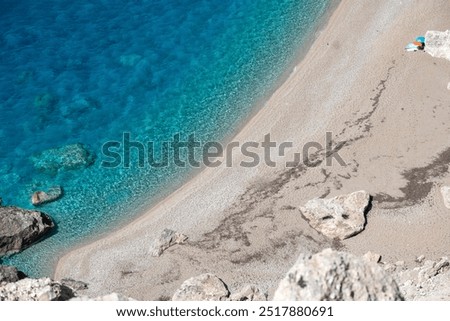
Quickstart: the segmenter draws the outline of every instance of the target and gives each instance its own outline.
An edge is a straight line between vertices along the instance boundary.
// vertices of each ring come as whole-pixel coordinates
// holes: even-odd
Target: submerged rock
[[[442,58],[446,59],[450,61],[450,30],[440,32],[442,31],[427,31],[425,37],[426,41],[425,50],[428,53],[432,56],[438,58]]]
[[[174,301],[222,301],[227,300],[230,294],[224,282],[216,276],[212,274],[207,273],[189,279],[184,282],[181,286],[175,293],[172,299]]]
[[[52,112],[54,108],[58,102],[58,98],[55,96],[49,93],[44,93],[36,96],[34,100],[34,106],[40,110],[44,112]]]
[[[68,145],[59,148],[49,149],[31,157],[34,166],[37,170],[49,173],[55,173],[60,170],[74,170],[88,167],[95,162],[95,154],[88,150],[86,146],[80,143]]]
[[[330,238],[337,238],[342,240],[353,236],[359,233],[364,229],[366,221],[365,215],[366,210],[369,206],[370,200],[370,195],[364,191],[359,191],[346,195],[342,195],[329,199],[321,199],[317,198],[307,202],[304,207],[299,207],[302,213],[312,227],[326,236]]]
[[[25,210],[17,207],[0,207],[0,256],[15,253],[21,251],[35,242],[48,232],[54,227],[54,224],[50,217],[41,212]]]
[[[31,201],[34,206],[36,206],[55,201],[62,197],[63,193],[62,187],[60,186],[50,188],[47,192],[41,191],[37,191],[33,193]]]
[[[441,193],[443,198],[444,204],[449,210],[450,208],[450,186],[445,186],[441,187]]]
[[[101,103],[97,100],[95,98],[89,97],[78,96],[73,99],[71,103],[63,105],[61,108],[61,112],[64,117],[73,118],[92,111],[97,110],[101,108]]]
[[[285,277],[280,283],[278,288],[275,293],[274,300],[283,301],[299,301],[303,300],[322,301],[332,301],[339,300],[352,301],[361,300],[365,301],[380,300],[403,300],[399,288],[393,278],[377,264],[355,256],[349,253],[334,251],[330,249],[326,249],[320,253],[310,256],[301,256],[297,262],[290,270]]]
[[[174,245],[183,243],[189,238],[183,234],[177,232],[169,229],[164,229],[164,230],[159,238],[155,240],[150,249],[151,255],[157,257],[161,255],[165,250]]]
[[[74,293],[68,288],[48,278],[34,279],[26,278],[15,282],[6,284],[0,287],[0,301],[63,301],[74,297]]]

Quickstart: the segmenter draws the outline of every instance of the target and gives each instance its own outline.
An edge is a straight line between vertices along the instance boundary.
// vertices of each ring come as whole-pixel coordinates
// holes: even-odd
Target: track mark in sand
[[[274,203],[271,199],[290,182],[298,178],[302,175],[310,168],[320,166],[325,160],[345,147],[349,146],[354,142],[366,137],[372,126],[370,122],[370,118],[375,112],[379,106],[383,94],[387,87],[387,83],[391,76],[391,72],[395,67],[395,59],[392,64],[388,69],[386,77],[380,81],[375,89],[376,93],[370,100],[372,100],[371,109],[361,117],[355,120],[349,127],[359,126],[364,128],[358,135],[341,141],[339,139],[342,133],[336,136],[330,144],[336,146],[330,150],[321,149],[310,155],[309,159],[303,159],[303,163],[291,168],[286,169],[277,174],[275,178],[270,180],[263,184],[255,184],[251,186],[241,195],[236,203],[232,207],[227,210],[226,216],[215,229],[204,234],[201,240],[192,245],[199,248],[211,250],[219,248],[224,241],[231,240],[238,242],[243,246],[247,247],[251,245],[249,238],[249,231],[244,228],[244,224],[252,221],[260,217],[272,218],[274,209]],[[263,214],[258,215],[254,211],[257,205],[267,200],[269,201]],[[321,171],[324,176],[323,184],[329,179],[330,173]],[[250,260],[243,259],[241,263],[254,259],[258,259],[259,255],[253,255],[248,258]],[[340,181],[335,178],[334,187],[339,189],[341,185]],[[320,196],[325,197],[331,192],[329,188]],[[348,175],[340,177],[348,180]]]
[[[368,133],[373,126],[370,121],[371,116],[375,113],[379,106],[381,98],[384,92],[387,88],[387,83],[390,79],[392,70],[395,68],[396,62],[397,61],[393,60],[392,65],[387,69],[387,73],[385,78],[380,80],[377,86],[373,91],[377,93],[374,96],[370,98],[371,104],[372,109],[365,113],[364,115],[352,122],[348,121],[344,123],[347,125],[338,135],[338,137],[346,132],[347,129],[358,125],[361,129],[364,126],[363,132]],[[363,134],[356,137],[351,138],[350,141],[353,142],[361,139],[367,136]]]
[[[450,147],[441,153],[429,164],[425,166],[407,170],[402,175],[407,181],[406,187],[400,188],[404,195],[401,197],[395,197],[385,194],[378,194],[374,196],[374,201],[378,202],[382,207],[389,208],[398,208],[406,206],[411,206],[419,203],[427,197],[433,186],[431,179],[441,177],[448,172],[450,165]]]

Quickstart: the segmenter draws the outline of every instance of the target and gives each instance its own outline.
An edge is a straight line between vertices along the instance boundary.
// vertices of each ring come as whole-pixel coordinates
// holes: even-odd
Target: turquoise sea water
[[[260,0],[122,1],[98,0],[60,1],[2,0],[0,4],[0,195],[4,203],[31,209],[30,195],[36,190],[62,185],[65,192],[63,199],[39,208],[54,219],[58,229],[49,238],[2,262],[15,265],[31,276],[49,275],[51,267],[62,251],[91,237],[132,219],[137,214],[184,182],[192,171],[172,166],[165,168],[138,167],[109,169],[100,166],[102,160],[101,145],[110,140],[121,140],[122,132],[130,132],[133,140],[148,141],[164,141],[179,132],[187,135],[194,132],[199,139],[221,141],[230,137],[255,110],[256,103],[268,95],[280,79],[328,7],[330,0]],[[93,166],[84,169],[51,173],[37,171],[29,158],[43,150],[80,142],[86,145],[98,156]]]

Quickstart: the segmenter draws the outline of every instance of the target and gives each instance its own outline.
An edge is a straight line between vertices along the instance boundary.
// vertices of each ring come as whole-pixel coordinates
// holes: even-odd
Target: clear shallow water
[[[0,6],[0,195],[5,204],[31,208],[30,195],[36,190],[62,184],[65,192],[63,199],[39,208],[51,216],[58,226],[55,234],[21,253],[2,261],[15,265],[31,276],[48,275],[55,260],[62,251],[86,238],[125,222],[184,182],[191,171],[173,166],[161,169],[132,167],[128,169],[105,169],[100,166],[102,144],[110,140],[121,140],[122,132],[130,132],[134,141],[164,141],[179,132],[187,135],[194,132],[199,139],[221,141],[232,134],[253,111],[255,103],[270,92],[288,66],[328,5],[328,0],[297,0],[259,1],[248,0],[148,1],[47,1],[43,2],[2,0]],[[78,142],[88,145],[99,157],[94,165],[86,169],[49,174],[37,171],[30,160],[31,156],[44,150]]]

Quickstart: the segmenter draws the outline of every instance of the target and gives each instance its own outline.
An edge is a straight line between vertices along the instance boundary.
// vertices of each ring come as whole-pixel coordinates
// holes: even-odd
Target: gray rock
[[[32,196],[31,201],[34,206],[38,206],[47,203],[55,201],[62,197],[63,193],[62,187],[60,186],[57,186],[50,188],[47,192],[43,191],[38,191],[34,192]]]
[[[450,266],[450,263],[448,258],[447,257],[443,257],[440,261],[436,262],[429,260],[425,261],[425,262],[420,271],[418,277],[419,282],[424,282],[433,277],[434,277],[443,271]]]
[[[235,293],[230,296],[230,300],[233,301],[267,301],[267,293],[262,292],[260,289],[253,285],[247,285],[242,288],[242,289]]]
[[[441,187],[441,193],[443,198],[444,204],[449,210],[450,208],[450,186],[445,186]]]
[[[71,290],[48,278],[34,279],[26,278],[13,283],[8,283],[0,287],[0,301],[62,301],[67,300],[74,296],[74,294]]]
[[[278,288],[275,293],[274,300],[283,301],[298,301],[303,300],[324,301],[344,300],[348,301],[361,300],[365,301],[374,300],[403,300],[397,284],[392,277],[383,270],[379,265],[348,253],[334,251],[330,249],[326,249],[320,253],[310,256],[301,256],[297,263],[291,269],[280,283]]]
[[[17,282],[20,278],[19,272],[16,267],[0,265],[0,284],[3,283]]]
[[[88,284],[84,282],[75,280],[70,278],[63,278],[65,279],[61,279],[60,283],[65,286],[72,289],[75,292],[88,289]]]
[[[80,143],[68,145],[58,148],[50,149],[42,152],[31,157],[34,166],[37,170],[48,173],[53,174],[61,170],[75,170],[88,167],[95,162],[95,154],[88,150],[86,146]]]
[[[432,56],[438,58],[442,58],[446,59],[450,61],[450,30],[440,32],[442,31],[427,31],[425,36],[426,40],[425,47],[425,51]]]
[[[371,262],[378,263],[379,263],[381,259],[381,255],[370,251],[365,254],[364,254],[363,258],[364,258]]]
[[[18,252],[29,246],[51,230],[54,226],[54,224],[50,217],[43,213],[42,212],[26,210],[15,207],[0,207],[0,256]]]
[[[216,276],[212,274],[207,273],[189,279],[184,282],[181,286],[175,293],[172,299],[174,301],[223,301],[227,300],[230,294],[224,282]]]
[[[425,259],[425,257],[426,256],[422,255],[418,257],[417,257],[415,261],[418,263],[423,263]]]
[[[106,295],[93,298],[92,298],[85,296],[75,297],[70,299],[69,301],[136,301],[133,299],[117,293],[113,293]]]
[[[164,229],[164,230],[158,239],[155,240],[150,249],[150,252],[152,256],[157,257],[161,255],[165,250],[174,245],[178,244],[182,244],[189,238],[183,234],[175,232],[175,231],[168,229]]]
[[[353,236],[359,233],[364,229],[366,221],[365,215],[370,202],[370,195],[364,191],[359,191],[346,195],[342,195],[329,199],[321,199],[317,198],[307,202],[304,207],[299,207],[302,213],[312,227],[326,236],[330,238],[345,239]]]

